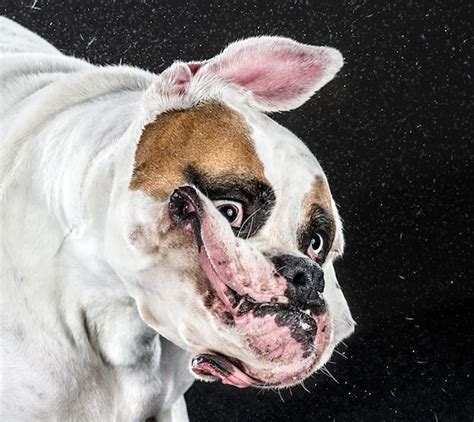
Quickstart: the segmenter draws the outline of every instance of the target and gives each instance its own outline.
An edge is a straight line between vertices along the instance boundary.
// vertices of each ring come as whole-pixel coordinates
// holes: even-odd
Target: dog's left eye
[[[312,238],[308,247],[307,252],[308,256],[312,259],[316,260],[319,259],[322,252],[323,251],[324,241],[323,237],[318,233],[316,233]]]
[[[213,201],[216,207],[227,220],[228,220],[232,227],[237,228],[241,226],[243,218],[243,207],[241,203],[236,201],[224,200]]]

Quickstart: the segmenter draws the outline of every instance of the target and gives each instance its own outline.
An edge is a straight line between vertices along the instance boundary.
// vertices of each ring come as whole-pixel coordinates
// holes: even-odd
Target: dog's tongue
[[[258,383],[255,380],[247,375],[240,369],[222,356],[210,354],[201,354],[196,356],[192,359],[191,366],[192,371],[198,375],[204,375],[216,377],[222,381],[222,383],[232,385],[241,388],[245,388]]]

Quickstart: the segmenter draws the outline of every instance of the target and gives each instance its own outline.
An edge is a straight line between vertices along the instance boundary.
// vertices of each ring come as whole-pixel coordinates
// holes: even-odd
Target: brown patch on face
[[[303,204],[304,212],[305,217],[308,217],[312,211],[315,204],[321,207],[325,210],[332,215],[332,205],[331,198],[332,198],[327,181],[321,176],[317,176],[314,181],[309,191],[305,196]]]
[[[300,250],[305,251],[313,235],[316,233],[324,234],[326,246],[325,254],[329,251],[335,236],[336,230],[334,215],[333,211],[332,198],[327,181],[322,177],[318,175],[315,179],[309,191],[307,192],[303,201],[303,218],[298,235]]]
[[[186,183],[185,172],[187,167],[192,166],[199,171],[216,178],[223,174],[243,174],[265,182],[263,165],[258,158],[250,136],[250,131],[242,116],[222,103],[209,102],[188,110],[168,112],[158,116],[156,120],[145,127],[136,151],[134,172],[130,184],[131,190],[141,190],[151,196],[160,200],[165,200],[174,188]]]

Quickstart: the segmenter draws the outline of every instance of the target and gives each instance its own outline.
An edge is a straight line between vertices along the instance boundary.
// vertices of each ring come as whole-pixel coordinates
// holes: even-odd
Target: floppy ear
[[[219,80],[232,84],[248,93],[253,106],[262,111],[269,112],[290,110],[300,106],[305,102],[318,90],[333,78],[344,63],[340,51],[327,47],[319,47],[302,44],[288,38],[266,36],[245,39],[231,44],[218,55],[206,61],[185,63],[176,62],[158,76],[153,89],[162,95],[174,96],[186,93],[192,79],[209,80]]]
[[[191,80],[193,73],[190,66],[186,63],[177,61],[161,73],[154,81],[152,87],[155,92],[165,96],[172,96],[182,94],[185,92]]]
[[[254,101],[254,106],[264,112],[289,110],[298,107],[308,100],[314,93],[333,78],[343,64],[343,59],[341,54],[338,50],[327,47],[318,47],[302,44],[287,38],[265,36],[261,37],[250,38],[230,44],[222,53],[203,63],[196,71],[196,75],[217,77],[227,82],[233,83],[250,92]]]

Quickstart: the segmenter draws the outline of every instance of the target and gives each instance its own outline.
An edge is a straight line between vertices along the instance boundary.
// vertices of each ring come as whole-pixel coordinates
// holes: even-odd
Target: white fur
[[[301,210],[302,199],[315,175],[324,176],[320,166],[306,147],[293,135],[256,110],[251,94],[214,75],[189,75],[184,63],[176,63],[160,76],[129,66],[96,67],[80,59],[65,56],[41,38],[8,19],[0,18],[2,109],[0,152],[1,247],[0,252],[2,293],[0,310],[1,352],[0,385],[0,419],[11,421],[42,420],[103,420],[138,421],[154,415],[160,420],[185,421],[187,417],[183,394],[193,381],[187,367],[189,355],[204,345],[218,349],[224,341],[234,342],[229,346],[235,354],[241,349],[239,340],[222,331],[194,298],[195,290],[180,279],[183,254],[193,254],[192,249],[176,252],[173,267],[144,253],[152,238],[160,235],[156,222],[164,212],[164,205],[128,188],[132,172],[136,146],[144,126],[165,110],[191,107],[206,99],[220,99],[244,115],[252,129],[257,152],[265,167],[266,175],[276,190],[277,207],[268,224],[251,243],[269,248],[293,248],[290,227],[282,231],[278,220],[296,221]],[[329,260],[325,292],[336,327],[332,347],[353,330],[353,322]],[[185,92],[174,90],[177,75],[188,75]],[[137,226],[144,227],[145,233],[132,241],[131,235]],[[148,311],[153,303],[158,305],[159,321]],[[338,247],[342,252],[342,232],[338,218]],[[282,175],[279,170],[283,164],[293,166]],[[159,337],[143,320],[160,332]]]

